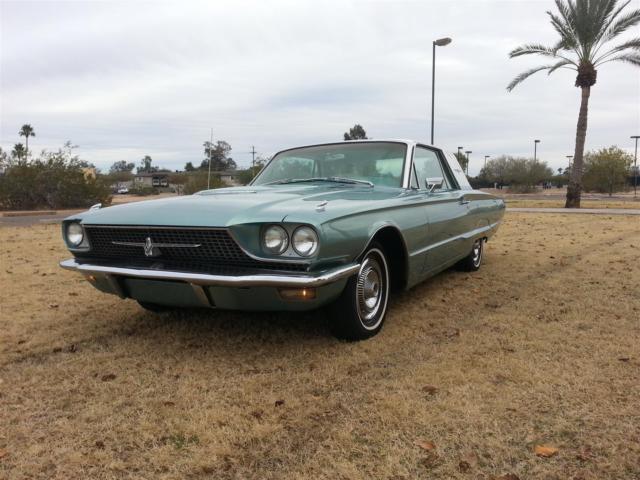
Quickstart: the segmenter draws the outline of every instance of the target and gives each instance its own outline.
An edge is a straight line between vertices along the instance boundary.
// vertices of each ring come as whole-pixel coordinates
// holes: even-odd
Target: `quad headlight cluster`
[[[68,222],[64,227],[64,233],[66,241],[70,248],[75,249],[83,249],[88,248],[89,244],[85,234],[84,229],[80,223],[76,222]]]
[[[319,244],[318,236],[315,230],[308,226],[300,226],[294,229],[290,236],[286,229],[279,225],[271,225],[264,230],[263,237],[263,246],[266,251],[273,254],[280,255],[284,254],[290,246],[297,255],[304,257],[309,257],[313,255],[317,252]]]

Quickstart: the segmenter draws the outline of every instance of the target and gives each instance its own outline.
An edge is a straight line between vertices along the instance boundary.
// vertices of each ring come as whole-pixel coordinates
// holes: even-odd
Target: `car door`
[[[423,203],[428,223],[428,231],[425,244],[421,250],[426,253],[422,270],[426,274],[440,270],[465,255],[466,244],[463,239],[467,229],[469,208],[469,203],[464,197],[439,150],[429,148],[425,146],[417,146],[414,151],[412,171],[411,186],[418,189],[424,196]],[[427,179],[443,178],[442,185],[430,192],[426,184]]]

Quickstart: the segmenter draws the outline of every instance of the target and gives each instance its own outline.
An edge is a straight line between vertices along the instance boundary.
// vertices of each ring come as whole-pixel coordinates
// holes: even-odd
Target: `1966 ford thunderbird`
[[[306,310],[328,305],[330,326],[337,337],[353,340],[368,338],[382,329],[390,291],[409,288],[453,265],[468,270],[477,270],[481,264],[484,244],[495,232],[506,209],[502,200],[471,188],[455,157],[436,148],[405,140],[371,141],[367,140],[316,145],[284,150],[276,154],[249,186],[208,190],[189,196],[141,202],[101,209],[97,208],[65,219],[62,226],[64,242],[75,257],[61,262],[61,267],[80,272],[97,290],[136,300],[145,308],[155,311],[168,307],[197,306],[244,310]]]

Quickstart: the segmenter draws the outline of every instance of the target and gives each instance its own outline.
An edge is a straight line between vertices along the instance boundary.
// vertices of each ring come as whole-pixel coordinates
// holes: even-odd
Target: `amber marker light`
[[[316,298],[316,288],[280,288],[279,291],[280,295],[284,300],[297,301],[301,301],[312,300]]]

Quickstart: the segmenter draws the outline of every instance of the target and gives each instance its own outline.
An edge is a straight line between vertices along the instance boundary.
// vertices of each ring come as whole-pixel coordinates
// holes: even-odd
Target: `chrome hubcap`
[[[473,250],[472,255],[473,253],[473,263],[476,268],[480,264],[482,256],[482,240],[479,240],[474,243]]]
[[[375,328],[380,321],[378,314],[384,307],[386,300],[386,277],[383,268],[375,255],[370,255],[364,260],[357,278],[357,302],[358,312],[364,326],[368,328]]]

